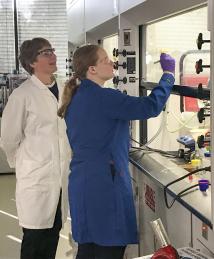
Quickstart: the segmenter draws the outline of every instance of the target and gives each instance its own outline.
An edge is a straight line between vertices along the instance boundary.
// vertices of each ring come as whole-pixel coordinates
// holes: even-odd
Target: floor
[[[0,174],[0,259],[19,259],[21,239],[22,237],[22,233],[21,229],[18,224],[17,214],[16,210],[14,193],[15,193],[15,174]],[[70,219],[69,216],[63,230],[61,231],[60,236],[59,244],[58,246],[56,259],[74,259],[75,249],[76,247],[73,242],[69,242],[70,224]]]

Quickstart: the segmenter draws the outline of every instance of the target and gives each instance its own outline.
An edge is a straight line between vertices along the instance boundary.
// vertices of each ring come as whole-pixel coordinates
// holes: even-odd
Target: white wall
[[[84,9],[84,0],[76,0],[78,1],[74,1],[70,4],[67,3],[67,16],[68,36],[68,41],[76,45],[80,44],[78,43],[83,43],[85,39],[85,33],[84,35],[85,30],[85,26]]]
[[[138,5],[148,0],[130,0],[132,1],[128,0],[120,0],[119,3],[119,7],[120,13],[122,13],[133,7]]]
[[[85,17],[86,31],[87,31],[95,27],[112,18],[118,15],[118,0],[109,0],[105,1],[95,0],[85,0]]]

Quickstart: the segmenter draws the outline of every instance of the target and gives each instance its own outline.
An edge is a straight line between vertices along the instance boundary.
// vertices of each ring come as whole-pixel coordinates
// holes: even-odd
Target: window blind
[[[18,26],[18,48],[24,40],[31,39],[35,37],[43,37],[50,41],[51,45],[56,49],[58,72],[58,74],[65,77],[66,73],[66,59],[68,56],[68,43],[67,28],[66,5],[66,0],[27,0],[1,0],[0,3],[0,73],[12,73],[15,68],[15,42],[13,14],[13,1],[16,1],[18,21],[17,28]],[[22,73],[23,69],[20,70]]]

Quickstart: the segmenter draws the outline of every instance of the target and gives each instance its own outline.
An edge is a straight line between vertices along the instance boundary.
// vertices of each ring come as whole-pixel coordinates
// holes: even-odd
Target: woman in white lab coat
[[[55,51],[47,40],[42,38],[35,38],[33,39],[24,41],[20,49],[20,61],[25,70],[32,76],[13,91],[3,112],[1,124],[1,143],[6,155],[10,167],[15,167],[16,175],[16,203],[20,227],[21,225],[23,229],[23,237],[21,249],[21,259],[51,259],[55,258],[59,235],[60,230],[67,217],[67,184],[69,168],[70,154],[70,148],[65,134],[66,128],[64,121],[56,116],[59,103],[58,99],[60,89],[52,74],[57,71]]]

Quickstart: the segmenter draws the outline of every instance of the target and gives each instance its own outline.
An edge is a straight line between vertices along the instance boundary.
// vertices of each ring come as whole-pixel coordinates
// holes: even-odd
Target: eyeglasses
[[[53,55],[55,51],[55,49],[53,48],[50,48],[42,50],[37,53],[39,55],[41,55],[45,57],[49,57]]]

